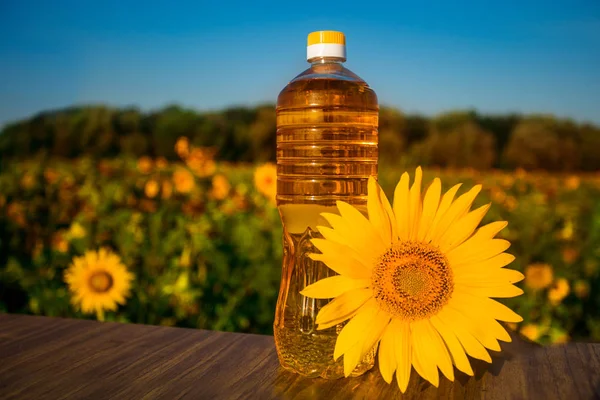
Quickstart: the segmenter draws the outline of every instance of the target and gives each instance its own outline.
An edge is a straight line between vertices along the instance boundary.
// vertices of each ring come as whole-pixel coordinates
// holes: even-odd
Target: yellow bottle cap
[[[346,51],[345,44],[346,42],[344,33],[336,31],[316,31],[309,34],[307,38],[307,60],[310,61],[316,58],[327,57],[336,58],[345,61],[346,59]]]
[[[307,46],[323,43],[336,44],[346,45],[345,37],[344,33],[336,31],[316,31],[310,33],[307,38]]]

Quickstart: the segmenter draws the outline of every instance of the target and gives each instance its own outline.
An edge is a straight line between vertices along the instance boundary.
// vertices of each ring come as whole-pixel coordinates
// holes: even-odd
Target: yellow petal
[[[484,261],[477,262],[471,263],[453,264],[452,266],[453,270],[456,274],[460,273],[475,272],[490,269],[502,268],[509,264],[513,262],[515,258],[513,255],[506,253],[502,253],[495,256]]]
[[[389,219],[392,233],[392,242],[396,242],[398,239],[398,229],[396,219],[391,205],[384,191],[379,186],[380,194],[380,198],[382,206],[387,215],[388,219]]]
[[[371,283],[371,279],[355,279],[340,275],[331,277],[322,279],[304,288],[300,293],[304,296],[314,298],[323,299],[334,298],[350,290],[369,287]]]
[[[476,185],[466,193],[460,196],[454,201],[440,220],[436,227],[436,231],[432,238],[432,243],[439,243],[442,236],[446,233],[449,228],[468,212],[474,200],[481,190],[481,185]]]
[[[433,326],[429,320],[424,321],[430,339],[431,345],[430,354],[435,357],[437,361],[437,365],[447,379],[454,382],[454,371],[451,358],[447,348],[438,332]]]
[[[455,290],[459,290],[472,295],[485,297],[496,298],[510,298],[518,296],[523,294],[523,290],[513,285],[493,286],[489,287],[467,286],[464,284],[456,284]]]
[[[358,337],[358,341],[349,349],[344,354],[344,372],[346,377],[348,377],[356,367],[360,361],[364,359],[367,353],[371,351],[376,346],[389,322],[390,318],[386,312],[380,310],[375,313],[375,317],[368,323],[363,326],[363,332],[355,336]]]
[[[334,351],[334,359],[336,360],[344,354],[351,348],[356,346],[361,347],[370,326],[377,314],[378,308],[375,300],[371,299],[360,308],[355,315],[342,329],[337,338]]]
[[[382,192],[377,182],[374,177],[370,177],[368,183],[368,196],[367,205],[369,220],[375,229],[380,235],[383,243],[385,247],[390,247],[392,240],[392,229],[391,222],[386,211],[383,207],[381,199]]]
[[[393,203],[393,211],[396,218],[398,231],[398,236],[400,240],[407,240],[409,236],[409,217],[408,219],[409,211],[409,175],[405,171],[402,175],[400,180],[395,189]]]
[[[418,234],[418,225],[421,219],[422,207],[421,193],[422,175],[422,171],[421,167],[417,167],[415,174],[415,179],[409,193],[409,224],[408,222],[409,230],[409,239],[415,240]]]
[[[349,318],[364,304],[372,297],[372,289],[356,289],[347,292],[334,299],[322,308],[317,315],[316,321],[319,326],[318,329],[325,329],[324,326],[329,327],[332,322],[335,325],[344,321]]]
[[[425,350],[416,350],[421,348],[425,349],[426,343],[423,343],[423,338],[418,337],[411,331],[411,336],[413,341],[412,356],[413,367],[415,367],[415,371],[435,387],[438,387],[440,383],[440,377],[437,371],[435,364],[431,363],[426,357]]]
[[[313,245],[323,253],[317,254],[313,253],[308,255],[311,259],[325,263],[329,268],[342,275],[346,275],[353,278],[360,279],[366,279],[371,277],[372,263],[367,265],[367,261],[360,259],[358,255],[346,246],[330,241],[323,239],[312,239]]]
[[[483,345],[468,331],[458,322],[454,320],[445,313],[446,307],[435,316],[454,333],[465,350],[466,353],[472,357],[491,363],[491,357]]]
[[[426,192],[423,202],[423,209],[417,237],[417,241],[422,241],[429,230],[434,219],[438,208],[441,194],[441,182],[439,178],[435,178]]]
[[[385,247],[381,238],[373,226],[365,216],[356,208],[345,202],[337,200],[336,204],[341,216],[343,217],[351,228],[354,235],[350,237],[357,246],[362,244],[364,245],[366,239],[369,238],[369,246],[378,246],[377,248],[369,249],[371,251],[381,252],[385,251]],[[339,232],[342,233],[349,233],[347,232]]]
[[[421,366],[434,381],[426,377],[430,382],[436,386],[439,381],[439,375],[437,369],[438,365],[440,369],[449,380],[454,381],[454,376],[452,363],[446,347],[436,331],[427,319],[415,322],[411,323],[411,331],[413,339],[414,348],[414,353],[416,354]]]
[[[489,204],[482,206],[464,216],[454,223],[439,240],[439,246],[441,251],[445,253],[448,252],[468,239],[473,233],[489,209],[491,204]]]
[[[449,261],[452,265],[480,262],[480,261],[484,261],[501,253],[508,249],[511,243],[503,239],[492,239],[476,245],[470,244],[471,238],[465,242],[446,254]]]
[[[450,352],[455,366],[461,371],[472,377],[474,373],[463,348],[453,331],[436,316],[434,316],[429,320],[441,336]]]
[[[383,244],[381,237],[374,229],[373,227],[359,211],[347,204],[343,203],[356,213],[348,214],[354,216],[358,215],[362,219],[360,223],[354,223],[351,216],[350,219],[343,216],[329,213],[322,213],[321,216],[326,219],[335,231],[334,236],[330,236],[331,240],[348,246],[361,258],[365,259],[374,254],[378,255],[384,252],[386,248]],[[329,239],[324,235],[331,232],[319,229],[323,236]]]
[[[361,359],[365,357],[367,353],[371,351],[379,342],[385,330],[389,324],[391,319],[390,315],[386,311],[380,310],[377,314],[369,329],[368,335],[367,335],[363,344],[362,351],[362,355]]]
[[[426,233],[423,240],[425,243],[429,243],[436,232],[437,227],[440,221],[447,211],[451,205],[456,194],[456,193],[461,186],[461,183],[454,186],[443,195],[430,228]]]
[[[456,284],[468,285],[480,287],[494,287],[514,284],[524,279],[523,274],[518,271],[504,268],[498,268],[496,269],[488,269],[477,271],[470,270],[466,272],[460,269],[455,273],[454,280]]]
[[[397,365],[394,344],[394,331],[389,323],[383,334],[380,342],[378,355],[379,367],[380,372],[384,380],[389,384],[390,384],[393,378],[393,375]]]
[[[361,346],[354,346],[347,351],[344,355],[343,363],[344,365],[344,376],[349,377],[352,372],[356,367],[361,360]]]
[[[495,336],[490,332],[486,330],[482,323],[478,320],[474,320],[464,315],[462,311],[468,307],[462,303],[458,304],[452,301],[441,311],[445,314],[444,315],[461,325],[470,333],[483,345],[487,348],[496,351],[500,351],[500,346]]]
[[[395,356],[397,364],[396,376],[399,387],[402,393],[406,391],[410,378],[412,359],[412,344],[409,324],[398,320],[392,320],[391,324],[394,337]]]
[[[413,338],[412,353],[411,358],[413,366],[418,375],[419,375],[436,387],[439,385],[439,376],[436,369],[434,374],[430,376],[431,372],[426,369],[422,364],[415,351],[415,341],[418,339]]]
[[[359,309],[355,309],[355,310],[346,315],[341,316],[328,321],[323,323],[318,323],[317,326],[317,330],[322,330],[327,329],[340,324],[344,322],[349,319],[353,318],[356,314],[358,310]]]
[[[317,228],[324,238],[330,241],[343,245],[350,247],[350,243],[339,233],[343,230],[341,229],[336,230],[332,228],[323,226],[317,226]],[[332,214],[326,213],[322,213],[322,217],[327,214],[333,216],[339,217],[341,221],[341,217]]]
[[[495,300],[487,298],[481,298],[481,307],[487,310],[490,316],[498,320],[508,322],[522,322],[523,318],[517,314],[511,309]]]
[[[504,328],[495,320],[493,315],[489,311],[485,303],[490,300],[480,296],[476,296],[463,291],[455,289],[455,292],[448,306],[449,306],[455,309],[465,316],[468,320],[473,321],[485,332],[494,338],[509,342],[511,341],[510,337]]]
[[[490,223],[479,228],[476,233],[478,238],[485,239],[492,239],[498,233],[508,225],[508,222],[504,221],[496,221],[491,223]]]

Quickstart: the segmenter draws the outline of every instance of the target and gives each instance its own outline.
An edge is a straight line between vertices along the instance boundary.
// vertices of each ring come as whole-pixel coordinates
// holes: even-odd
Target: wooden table
[[[176,399],[180,398],[201,399],[362,399],[414,398],[425,399],[444,398],[467,399],[585,399],[600,398],[600,344],[575,343],[545,348],[519,341],[504,346],[502,353],[494,354],[494,364],[476,363],[476,376],[472,378],[458,372],[456,381],[452,383],[443,378],[437,389],[413,374],[407,393],[401,397],[396,384],[388,385],[381,378],[376,368],[359,378],[334,380],[307,379],[285,371],[279,366],[272,337],[256,335],[215,332],[199,330],[15,315],[0,315],[0,399],[126,399],[153,398]]]

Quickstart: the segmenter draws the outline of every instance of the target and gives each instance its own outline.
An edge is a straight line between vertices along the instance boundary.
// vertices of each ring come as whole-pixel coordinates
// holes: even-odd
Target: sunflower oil
[[[311,33],[308,37],[307,58],[311,66],[291,81],[279,94],[277,105],[277,203],[284,229],[284,256],[281,282],[274,324],[274,336],[280,362],[284,368],[309,377],[343,378],[343,357],[335,363],[333,356],[336,339],[343,325],[317,331],[316,318],[319,310],[330,301],[303,297],[299,292],[305,287],[321,279],[335,274],[322,263],[311,260],[307,255],[317,251],[309,240],[320,237],[316,227],[329,224],[319,215],[323,212],[337,213],[336,201],[343,200],[366,212],[368,178],[377,174],[378,152],[378,102],[375,92],[360,78],[345,67],[345,37],[341,32],[322,31]],[[371,368],[374,363],[374,348],[351,374],[356,377]]]

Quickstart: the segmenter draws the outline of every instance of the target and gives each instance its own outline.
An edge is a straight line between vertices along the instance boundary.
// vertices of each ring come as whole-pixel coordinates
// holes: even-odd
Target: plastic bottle
[[[311,260],[307,255],[318,250],[310,243],[311,238],[320,237],[316,227],[320,225],[329,226],[319,213],[328,212],[337,213],[336,200],[343,200],[366,212],[368,176],[377,175],[378,149],[378,103],[376,94],[365,82],[342,64],[346,60],[345,37],[342,32],[320,31],[308,34],[307,59],[311,66],[291,81],[279,94],[277,104],[277,203],[284,228],[284,255],[281,283],[274,325],[274,336],[280,362],[284,368],[309,377],[339,378],[343,376],[342,358],[335,362],[333,356],[336,339],[343,325],[317,331],[315,321],[318,310],[330,301],[304,297],[299,293],[304,287],[321,279],[335,274],[322,263]],[[353,377],[362,374],[374,365],[374,349],[353,371]]]

